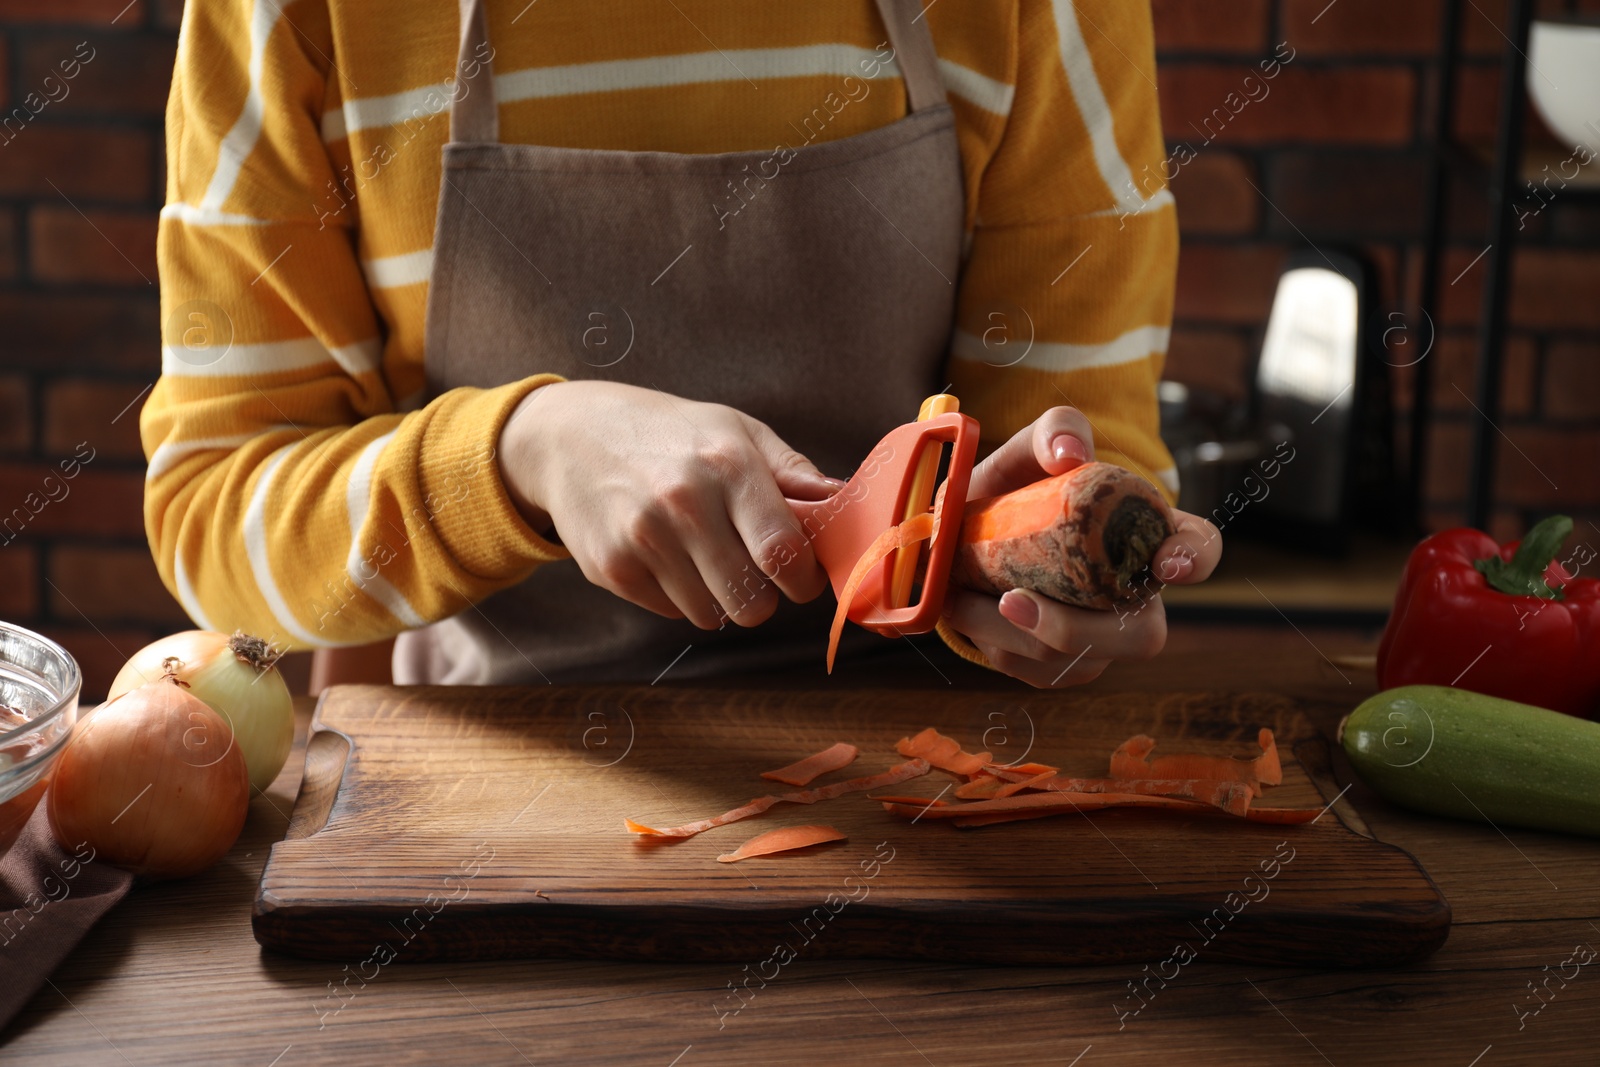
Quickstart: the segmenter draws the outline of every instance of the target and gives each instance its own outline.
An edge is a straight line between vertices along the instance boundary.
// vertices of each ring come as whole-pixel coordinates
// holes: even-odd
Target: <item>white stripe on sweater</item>
[[[261,133],[264,107],[262,76],[267,42],[283,12],[276,0],[257,0],[253,5],[250,27],[250,54],[248,70],[249,83],[246,98],[238,118],[219,144],[218,163],[199,206],[202,211],[220,211],[233,189],[245,161],[254,149]]]
[[[213,625],[202,607],[190,581],[183,559],[182,541],[180,540],[176,548],[174,559],[174,575],[177,597],[181,606],[199,629],[206,631],[216,631],[217,627]]]
[[[1098,169],[1118,208],[1125,212],[1137,212],[1171,199],[1164,188],[1147,202],[1135,185],[1131,171],[1122,156],[1116,140],[1112,112],[1098,79],[1072,0],[1052,0],[1061,59],[1072,94],[1090,138],[1092,152]]]
[[[193,439],[182,441],[164,441],[153,453],[148,463],[145,477],[147,483],[154,481],[188,457],[205,451],[220,450],[230,451],[259,436],[293,428],[285,424],[276,424],[259,429],[237,434]]]
[[[229,345],[218,356],[213,347],[162,346],[162,374],[174,377],[209,377],[256,376],[301,369],[327,363],[337,364],[344,372],[353,376],[376,371],[381,361],[381,342],[375,338],[349,345],[330,348],[314,337],[304,337],[284,341]]]
[[[317,647],[337,646],[341,643],[315,635],[303,628],[278,587],[272,569],[266,531],[266,506],[278,468],[299,443],[283,446],[273,453],[262,466],[245,511],[242,533],[246,555],[257,586],[277,626],[302,644]]]
[[[1170,340],[1170,327],[1142,326],[1131,330],[1108,342],[1100,344],[1081,344],[1035,341],[1021,354],[1015,351],[1016,340],[1008,339],[1003,346],[986,347],[982,337],[957,329],[952,339],[951,353],[954,358],[970,362],[980,362],[1002,367],[1019,366],[1046,372],[1062,372],[1135,363],[1147,358],[1153,353],[1166,353]]]
[[[189,225],[230,226],[259,226],[272,224],[275,220],[271,220],[229,213],[205,207],[198,207],[182,202],[174,202],[164,205],[159,214],[159,218],[177,220]]]
[[[999,115],[1008,115],[1011,109],[1014,95],[1014,86],[992,79],[970,68],[940,57],[938,64],[940,75],[947,91],[963,98],[981,108]]]
[[[429,281],[433,262],[433,248],[413,252],[365,260],[361,263],[370,288],[376,289],[397,288]]]
[[[714,51],[530,68],[498,74],[495,78],[496,99],[502,104],[524,100],[728,81],[823,76],[868,78],[867,70],[876,62],[876,80],[900,76],[897,64],[878,60],[876,51],[838,42],[783,48]],[[336,141],[357,131],[423,121],[449,110],[452,89],[450,83],[438,83],[383,96],[345,99],[341,110],[324,113],[321,132],[325,141]],[[940,59],[939,68],[947,89],[980,107],[1003,115],[1009,112],[1014,88],[952,61]]]
[[[379,454],[397,432],[392,430],[367,444],[352,467],[346,491],[346,499],[351,541],[346,563],[346,571],[355,586],[380,603],[408,628],[418,628],[427,624],[427,620],[420,616],[405,597],[389,580],[378,573],[378,562],[362,556],[361,533],[369,511],[372,473]],[[363,576],[370,570],[371,576]]]

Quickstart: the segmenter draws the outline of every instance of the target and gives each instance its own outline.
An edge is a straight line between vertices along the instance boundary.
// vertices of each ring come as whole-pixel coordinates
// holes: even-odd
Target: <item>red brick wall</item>
[[[182,0],[0,0],[0,119],[79,57],[68,93],[26,124],[0,132],[0,517],[29,501],[49,501],[0,552],[0,614],[63,639],[86,667],[89,693],[99,694],[126,652],[187,621],[160,584],[143,544],[137,404],[158,370],[155,217],[162,193],[161,122]],[[1171,142],[1202,143],[1193,127],[1285,40],[1294,51],[1265,98],[1252,102],[1181,170],[1174,184],[1185,234],[1171,375],[1238,395],[1260,338],[1280,259],[1300,238],[1360,245],[1379,266],[1385,303],[1415,277],[1428,109],[1428,65],[1437,39],[1437,0],[1155,0],[1164,118]],[[1501,447],[1502,529],[1556,504],[1600,520],[1600,208],[1560,197],[1533,221],[1518,257],[1501,426],[1517,448]],[[1439,420],[1428,487],[1435,522],[1459,515],[1470,410],[1451,382],[1471,392],[1472,325],[1481,286],[1481,263],[1447,292],[1444,335],[1434,353]],[[1500,36],[1485,16],[1503,18],[1504,0],[1464,4],[1469,56],[1463,71],[1457,127],[1465,138],[1492,135]],[[1456,184],[1447,280],[1463,270],[1483,245],[1482,172],[1462,172]]]
[[[1359,247],[1374,263],[1382,311],[1400,310],[1416,299],[1433,101],[1432,62],[1438,47],[1440,0],[1154,0],[1164,124],[1170,146],[1187,140],[1198,152],[1172,182],[1184,233],[1176,321],[1167,376],[1241,396],[1262,333],[1281,256],[1304,241]],[[1518,233],[1501,404],[1495,531],[1510,536],[1552,509],[1568,510],[1595,541],[1600,516],[1600,195],[1557,195]],[[1435,412],[1426,482],[1426,518],[1434,527],[1461,522],[1466,489],[1477,320],[1483,285],[1487,214],[1486,168],[1463,163],[1452,174],[1438,339],[1431,353]],[[1488,146],[1494,139],[1506,0],[1462,3],[1463,62],[1459,72],[1454,128],[1460,141]],[[1192,125],[1219,105],[1283,41],[1294,51],[1263,98],[1249,103],[1210,142]],[[1541,0],[1540,14],[1600,13],[1600,0]],[[1401,410],[1410,405],[1410,371],[1394,371]],[[1530,123],[1529,144],[1557,147],[1537,119]]]
[[[102,695],[121,660],[153,637],[186,626],[186,617],[161,585],[144,543],[141,506],[143,457],[138,436],[139,402],[159,371],[155,256],[156,213],[162,194],[162,120],[181,4],[156,5],[140,0],[0,0],[0,119],[16,113],[31,93],[49,100],[35,118],[0,127],[0,522],[21,508],[27,525],[0,536],[0,616],[62,639],[86,669],[85,695]]]

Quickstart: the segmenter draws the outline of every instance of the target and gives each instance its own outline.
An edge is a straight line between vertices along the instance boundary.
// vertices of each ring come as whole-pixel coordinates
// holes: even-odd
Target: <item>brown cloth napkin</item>
[[[130,873],[93,860],[93,850],[84,844],[70,853],[57,846],[48,824],[44,802],[40,803],[12,848],[0,860],[0,994],[0,1027],[4,1027],[99,919],[127,894],[134,880]]]

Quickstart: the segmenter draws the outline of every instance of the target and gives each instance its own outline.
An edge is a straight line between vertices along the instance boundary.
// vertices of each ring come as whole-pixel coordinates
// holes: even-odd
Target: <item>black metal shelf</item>
[[[1431,158],[1431,178],[1424,230],[1424,255],[1419,301],[1429,323],[1437,327],[1439,288],[1446,234],[1445,211],[1450,166],[1486,171],[1490,201],[1482,310],[1478,325],[1474,401],[1479,413],[1472,430],[1466,522],[1484,529],[1492,514],[1499,407],[1513,255],[1520,227],[1519,212],[1538,202],[1541,209],[1558,195],[1563,203],[1600,201],[1600,161],[1592,162],[1570,180],[1563,179],[1547,201],[1529,190],[1540,188],[1550,169],[1571,161],[1577,152],[1537,143],[1530,145],[1526,134],[1528,46],[1536,5],[1533,0],[1510,0],[1507,15],[1496,135],[1493,146],[1459,142],[1451,135],[1457,72],[1461,55],[1461,0],[1445,0],[1441,18],[1441,41]],[[1417,363],[1411,430],[1410,496],[1420,518],[1431,407],[1432,360]]]

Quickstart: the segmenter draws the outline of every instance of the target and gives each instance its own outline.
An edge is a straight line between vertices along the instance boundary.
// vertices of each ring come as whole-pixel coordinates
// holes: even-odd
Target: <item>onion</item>
[[[183,877],[201,871],[226,854],[243,827],[251,793],[245,761],[226,722],[170,674],[105,704],[80,723],[55,764],[47,799],[47,815],[57,842],[70,852],[87,843],[100,858],[138,873],[161,878]]]
[[[281,771],[291,750],[294,732],[292,698],[280,672],[274,668],[279,654],[265,641],[239,633],[229,636],[209,631],[187,631],[158,640],[137,652],[117,674],[107,698],[112,699],[163,676],[165,660],[177,658],[175,677],[188,685],[190,693],[226,719],[244,756],[252,788],[264,792]]]

